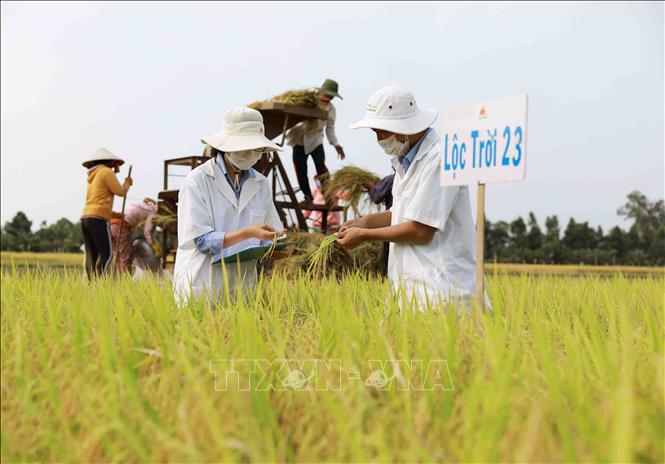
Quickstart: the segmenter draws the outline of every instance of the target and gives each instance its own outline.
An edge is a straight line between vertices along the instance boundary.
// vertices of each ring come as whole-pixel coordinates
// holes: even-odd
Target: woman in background
[[[112,212],[114,196],[125,196],[127,191],[132,184],[132,177],[127,177],[122,186],[115,177],[124,161],[116,155],[104,148],[99,148],[93,155],[82,163],[88,173],[86,202],[81,218],[81,223],[86,255],[86,272],[89,279],[105,274],[108,270],[112,257],[112,242],[109,222],[112,217],[121,217],[121,215]]]
[[[117,267],[120,272],[130,272],[133,261],[133,239],[135,231],[140,227],[143,229],[143,236],[148,245],[152,246],[155,242],[154,234],[155,228],[153,218],[157,213],[157,202],[150,198],[145,198],[141,203],[134,203],[127,208],[123,218],[112,218],[110,221],[111,234],[113,242],[117,247]]]

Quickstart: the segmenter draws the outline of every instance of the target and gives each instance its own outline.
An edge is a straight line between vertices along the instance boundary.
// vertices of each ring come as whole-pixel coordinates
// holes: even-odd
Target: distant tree
[[[79,222],[75,224],[65,218],[62,218],[53,224],[47,226],[43,221],[41,228],[35,235],[36,248],[40,251],[69,252],[74,252],[79,251],[80,244],[82,243],[82,236]]]
[[[553,264],[557,264],[561,263],[563,258],[562,253],[562,246],[560,242],[560,230],[558,217],[555,215],[546,217],[545,224],[546,231],[545,233],[543,247],[543,260],[548,263]]]
[[[17,249],[15,238],[7,233],[3,226],[0,230],[0,250],[5,251],[13,251]]]
[[[649,201],[646,196],[638,191],[634,191],[629,194],[627,203],[618,209],[617,213],[627,219],[632,219],[634,223],[630,226],[627,243],[628,251],[628,260],[630,264],[641,265],[645,264],[656,265],[663,263],[665,259],[662,252],[665,248],[664,238],[665,234],[665,203],[662,199],[654,202]]]
[[[654,233],[661,227],[665,227],[665,204],[663,200],[659,200],[655,202],[650,202],[645,195],[638,191],[634,191],[629,194],[627,203],[619,208],[616,212],[621,216],[633,220],[633,226],[641,242],[649,241]]]
[[[652,265],[661,266],[665,265],[665,227],[661,226],[654,234],[652,243],[648,250],[648,253],[650,257],[650,264]]]
[[[589,226],[588,222],[577,223],[573,218],[571,218],[564,232],[562,243],[570,249],[589,249],[594,247],[597,243],[597,239],[596,232]]]
[[[526,259],[525,255],[527,226],[521,216],[510,223],[510,260],[514,262],[524,262]]]
[[[594,258],[595,255],[594,250],[599,243],[595,230],[589,226],[588,222],[577,223],[572,217],[565,230],[561,241],[564,248],[564,260],[569,263],[590,263],[597,264],[597,259]]]
[[[603,239],[603,245],[605,249],[609,251],[611,257],[609,264],[614,264],[623,263],[625,260],[628,253],[626,235],[618,226],[614,226]]]
[[[560,230],[558,218],[555,214],[554,216],[548,216],[545,221],[546,233],[545,239],[549,242],[558,242],[560,239]]]
[[[637,190],[628,195],[627,202],[617,210],[618,214],[633,221],[627,232],[617,226],[610,229],[606,236],[601,227],[593,228],[586,222],[577,222],[571,217],[562,235],[557,215],[545,217],[545,233],[541,229],[533,212],[529,213],[527,223],[520,216],[511,222],[499,221],[493,223],[486,219],[485,242],[485,259],[506,262],[541,262],[559,264],[566,263],[648,265],[665,265],[665,204],[663,200],[651,201]],[[19,212],[0,229],[0,249],[12,251],[39,251],[78,252],[83,241],[80,224],[63,218],[50,225],[43,221],[38,231],[32,233],[32,223],[23,212]]]
[[[642,245],[639,234],[636,227],[633,225],[629,229],[625,235],[626,253],[624,260],[621,264],[639,265],[643,262],[646,255],[642,249]]]
[[[510,239],[509,225],[504,221],[499,221],[495,223],[490,223],[490,226],[486,232],[486,259],[496,261],[502,260],[502,261],[507,259],[507,250]]]
[[[32,223],[22,211],[18,211],[11,221],[6,222],[3,228],[2,242],[2,248],[11,251],[28,251],[31,249],[32,241],[32,233],[31,231]]]
[[[492,240],[493,225],[491,221],[485,216],[484,222],[485,220],[484,251],[484,259],[487,260],[491,259],[495,255],[494,244]]]
[[[544,236],[539,226],[536,218],[533,212],[530,211],[528,221],[528,231],[525,238],[526,246],[529,251],[529,261],[534,262],[541,262],[543,253],[542,247],[544,239]]]
[[[38,231],[32,234],[32,223],[23,212],[18,212],[12,220],[7,222],[2,229],[0,248],[7,251],[68,252],[79,252],[82,241],[80,222],[74,223],[64,217],[50,225],[43,220]]]

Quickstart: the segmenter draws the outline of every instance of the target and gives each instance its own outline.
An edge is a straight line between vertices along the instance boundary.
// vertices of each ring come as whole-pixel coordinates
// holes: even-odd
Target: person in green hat
[[[311,155],[314,161],[317,174],[320,179],[325,179],[328,170],[325,163],[325,155],[323,145],[323,138],[324,130],[330,144],[334,146],[340,159],[345,159],[345,153],[336,136],[335,131],[336,110],[331,101],[336,97],[342,99],[337,82],[331,79],[326,79],[320,87],[315,87],[321,108],[328,112],[327,120],[315,119],[301,122],[286,132],[287,143],[293,147],[293,160],[300,189],[305,198],[305,206],[312,203],[312,197],[307,170],[307,158]]]

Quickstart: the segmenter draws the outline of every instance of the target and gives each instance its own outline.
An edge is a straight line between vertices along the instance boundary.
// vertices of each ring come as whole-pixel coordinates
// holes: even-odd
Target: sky
[[[490,220],[510,220],[533,211],[542,225],[547,215],[557,214],[563,226],[571,217],[601,227],[628,226],[615,212],[635,188],[654,200],[664,197],[664,3],[639,3],[416,3],[373,2],[325,3],[288,2],[280,3],[70,2],[19,3],[1,2],[1,220],[3,224],[21,209],[37,227],[42,220],[50,223],[62,217],[77,221],[85,201],[86,173],[80,162],[102,145],[128,161],[118,177],[121,181],[132,163],[134,184],[129,194],[129,202],[156,195],[162,188],[163,159],[202,153],[201,137],[219,131],[225,110],[270,97],[285,90],[320,85],[326,77],[338,80],[343,100],[335,100],[338,138],[348,157],[340,163],[333,148],[325,142],[327,165],[332,171],[347,163],[361,166],[383,175],[390,173],[390,163],[370,130],[351,130],[347,126],[362,117],[368,97],[381,86],[396,84],[412,89],[420,106],[440,110],[520,93],[529,93],[526,181],[487,185],[486,214]],[[295,177],[289,148],[282,157],[293,183]]]

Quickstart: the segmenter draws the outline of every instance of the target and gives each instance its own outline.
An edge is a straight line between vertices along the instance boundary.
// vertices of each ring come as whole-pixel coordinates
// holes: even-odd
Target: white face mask
[[[230,152],[227,154],[231,163],[236,169],[244,171],[249,169],[262,157],[262,153],[251,150],[246,150],[242,151]]]
[[[408,138],[403,142],[397,141],[395,134],[394,134],[389,137],[378,141],[378,143],[385,152],[387,154],[391,156],[400,156],[404,155],[408,152],[409,146]]]

